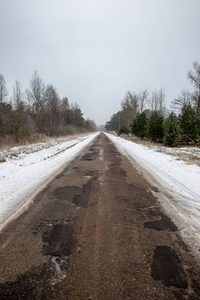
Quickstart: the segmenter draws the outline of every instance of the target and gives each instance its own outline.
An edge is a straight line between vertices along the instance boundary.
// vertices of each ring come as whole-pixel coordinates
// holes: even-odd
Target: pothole
[[[75,196],[79,195],[80,193],[81,195],[81,188],[77,186],[63,186],[65,187],[60,187],[56,189],[53,193],[53,196],[57,199],[62,200],[66,200],[70,202],[72,202]]]
[[[154,252],[153,261],[151,267],[151,274],[154,280],[160,280],[164,285],[168,287],[173,286],[180,288],[186,289],[188,286],[187,277],[184,271],[184,269],[181,261],[175,250],[168,246],[157,246]]]
[[[160,217],[160,219],[146,222],[144,224],[144,228],[153,229],[159,231],[169,231],[174,232],[178,230],[176,226],[171,220],[170,218],[163,214],[161,214]]]
[[[43,236],[43,240],[46,244],[43,247],[43,253],[44,255],[55,256],[63,257],[64,256],[69,256],[73,248],[74,248],[75,242],[73,235],[73,227],[69,224],[65,224],[59,223],[61,224],[56,224],[48,227],[46,231],[44,232]]]

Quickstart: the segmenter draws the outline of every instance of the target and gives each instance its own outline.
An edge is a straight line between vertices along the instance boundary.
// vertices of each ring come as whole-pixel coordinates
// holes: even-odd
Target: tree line
[[[164,89],[156,90],[150,95],[147,90],[141,91],[139,93],[128,91],[121,103],[121,110],[112,116],[106,124],[106,130],[112,130],[117,131],[119,135],[123,133],[126,134],[131,134],[143,139],[149,139],[155,142],[164,142],[165,145],[172,146],[182,143],[192,143],[196,144],[200,142],[200,65],[196,60],[193,64],[193,70],[188,72],[188,78],[194,86],[193,92],[182,90],[179,96],[171,102],[171,111],[166,109],[165,104],[165,93]]]
[[[15,137],[18,142],[20,139],[25,138],[31,135],[35,132],[45,134],[49,136],[73,134],[78,131],[96,131],[97,127],[94,121],[89,119],[84,120],[82,110],[77,103],[70,103],[67,97],[61,99],[55,87],[51,84],[45,85],[43,81],[36,70],[34,72],[31,79],[29,88],[24,91],[20,82],[16,80],[10,99],[8,98],[9,94],[6,85],[6,81],[3,75],[0,73],[0,136],[11,135]]]

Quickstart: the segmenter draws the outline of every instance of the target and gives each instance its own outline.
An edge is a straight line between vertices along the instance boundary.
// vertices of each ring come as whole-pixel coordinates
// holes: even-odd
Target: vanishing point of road
[[[92,299],[112,300],[123,299],[200,299],[200,276],[199,265],[180,236],[178,229],[169,217],[164,214],[155,195],[157,188],[150,185],[129,161],[126,157],[120,154],[107,136],[101,133],[93,140],[83,152],[37,196],[27,210],[3,229],[0,235],[0,299],[49,299],[79,299],[83,300]]]

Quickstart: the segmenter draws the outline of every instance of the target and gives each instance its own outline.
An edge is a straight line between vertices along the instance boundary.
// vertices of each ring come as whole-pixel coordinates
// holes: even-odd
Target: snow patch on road
[[[179,228],[182,234],[196,250],[199,254],[200,248],[200,168],[196,165],[189,165],[181,160],[177,160],[176,157],[162,152],[159,152],[146,146],[140,145],[135,143],[113,135],[111,134],[106,134],[108,137],[116,146],[121,153],[126,155],[132,162],[136,162],[140,166],[140,170],[150,183],[159,187],[160,192],[155,194],[160,201],[166,212],[173,220]]]
[[[15,147],[9,150],[10,153],[17,153],[17,155],[7,155],[7,161],[0,163],[0,230],[14,217],[21,213],[27,206],[40,190],[44,188],[51,180],[65,168],[69,162],[77,156],[84,148],[89,143],[99,134],[98,133],[92,134],[74,138],[75,139],[65,141],[61,140],[55,144],[51,145],[47,144],[38,144],[19,147]]]

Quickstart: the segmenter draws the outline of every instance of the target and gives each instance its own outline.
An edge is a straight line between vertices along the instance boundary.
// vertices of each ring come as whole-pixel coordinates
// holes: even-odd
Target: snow
[[[68,163],[80,153],[84,148],[89,143],[95,138],[98,133],[77,137],[71,140],[67,139],[68,140],[59,139],[55,142],[43,143],[32,145],[18,147],[14,147],[6,151],[1,151],[1,157],[5,158],[5,162],[0,163],[0,231],[13,217],[17,217],[31,202],[36,195],[41,190],[58,174],[66,167]]]
[[[110,134],[106,134],[109,138],[116,146],[121,153],[126,155],[129,159],[138,169],[138,171],[142,173],[151,184],[159,188],[159,192],[153,194],[157,197],[166,213],[169,215],[179,228],[182,235],[195,249],[196,251],[200,251],[200,173],[200,167],[196,165],[190,165],[176,157],[172,149],[171,154],[168,147],[165,154],[163,150],[158,152],[158,147],[150,147],[141,145]],[[182,152],[187,152],[189,149],[183,149]],[[199,153],[199,149],[194,150]],[[179,148],[179,153],[182,151]]]

